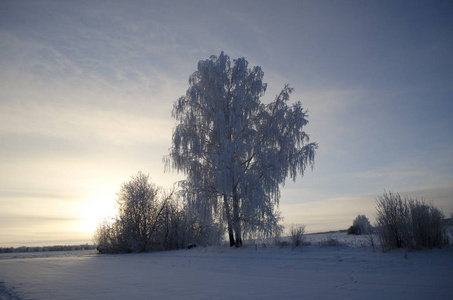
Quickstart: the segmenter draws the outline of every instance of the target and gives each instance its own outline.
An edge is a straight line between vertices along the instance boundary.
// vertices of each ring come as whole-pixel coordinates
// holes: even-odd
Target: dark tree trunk
[[[235,246],[238,247],[242,246],[241,227],[240,219],[239,206],[239,198],[235,190],[233,190],[233,218],[234,222],[235,242]]]
[[[234,246],[235,244],[234,236],[232,228],[229,228],[229,235],[230,247]]]
[[[225,194],[224,196],[224,203],[225,213],[227,218],[228,228],[228,232],[230,244],[230,248],[231,247],[235,245],[235,242],[233,230],[233,224],[232,220],[229,206],[228,202],[228,198]]]

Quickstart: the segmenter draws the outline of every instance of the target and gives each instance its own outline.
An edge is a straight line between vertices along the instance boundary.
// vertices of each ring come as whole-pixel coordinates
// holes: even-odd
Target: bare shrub
[[[444,216],[442,212],[431,204],[429,205],[416,199],[409,201],[411,215],[412,243],[413,248],[417,249],[427,247],[427,248],[440,247],[448,243],[448,238],[445,225],[444,224]]]
[[[120,224],[114,220],[105,220],[100,223],[94,234],[94,241],[97,246],[97,250],[101,253],[119,253],[126,252],[124,249],[126,248],[124,239],[122,237],[121,232],[121,228]]]
[[[345,244],[330,236],[327,239],[319,242],[319,246],[322,247],[337,247],[342,246]]]
[[[305,229],[305,225],[295,225],[293,224],[290,228],[290,238],[291,244],[293,248],[298,247],[303,245],[304,241]]]
[[[149,181],[149,176],[139,172],[136,176],[132,176],[131,180],[124,183],[118,195],[118,215],[109,221],[102,222],[98,227],[93,237],[100,253],[118,253],[141,252],[155,250],[168,250],[185,248],[188,243],[205,244],[217,243],[223,235],[223,229],[219,224],[206,222],[200,223],[200,217],[190,211],[186,202],[178,202],[174,191],[164,192]]]
[[[377,215],[376,219],[377,225],[377,233],[384,251],[388,249],[403,248],[407,248],[414,250],[426,247],[430,248],[437,247],[441,247],[448,243],[445,226],[443,224],[443,213],[431,204],[427,204],[421,200],[413,199],[409,197],[402,198],[398,193],[386,192],[376,200],[376,205]]]

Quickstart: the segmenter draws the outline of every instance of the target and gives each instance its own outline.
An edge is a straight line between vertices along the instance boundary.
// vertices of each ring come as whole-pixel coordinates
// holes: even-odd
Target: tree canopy
[[[260,99],[265,93],[267,86],[263,81],[264,72],[257,66],[249,69],[247,60],[240,58],[232,61],[223,51],[218,57],[214,56],[198,63],[198,68],[189,78],[189,87],[185,96],[180,97],[174,104],[172,116],[178,121],[173,133],[171,152],[166,158],[167,165],[178,171],[184,172],[187,177],[182,183],[185,195],[192,208],[196,209],[206,222],[218,221],[227,223],[230,245],[242,246],[242,234],[259,232],[268,233],[278,229],[279,214],[277,210],[280,196],[280,187],[288,176],[295,181],[298,174],[303,175],[307,165],[313,167],[317,144],[309,141],[309,136],[302,129],[308,124],[307,113],[299,102],[289,105],[290,95],[294,90],[287,84],[271,103],[263,104]]]

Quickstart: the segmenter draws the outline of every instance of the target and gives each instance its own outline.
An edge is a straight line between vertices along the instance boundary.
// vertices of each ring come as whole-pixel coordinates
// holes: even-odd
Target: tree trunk
[[[230,243],[230,247],[231,247],[236,244],[235,243],[234,235],[233,230],[233,224],[230,212],[230,210],[228,202],[228,198],[225,194],[224,196],[224,201],[225,213],[227,218],[228,228],[229,239]]]
[[[233,190],[233,218],[234,222],[235,240],[235,246],[238,247],[242,246],[241,227],[240,219],[239,206],[239,198],[237,194],[236,190]]]

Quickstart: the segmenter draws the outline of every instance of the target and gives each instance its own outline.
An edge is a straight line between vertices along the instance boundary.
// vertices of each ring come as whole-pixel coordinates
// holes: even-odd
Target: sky
[[[294,182],[290,179],[282,188],[280,206],[284,225],[305,224],[307,232],[347,229],[358,214],[364,214],[374,223],[375,199],[387,191],[424,199],[439,208],[449,217],[453,209],[453,4],[449,1],[304,1],[297,0],[253,1],[42,1],[0,0],[0,246],[41,245],[91,243],[93,231],[101,219],[114,215],[116,195],[122,184],[139,171],[149,174],[155,184],[168,189],[184,176],[164,171],[162,159],[168,152],[175,120],[171,117],[172,104],[187,91],[189,77],[196,69],[197,63],[223,51],[233,59],[245,57],[250,66],[261,66],[268,88],[262,102],[269,103],[287,82],[295,89],[290,102],[301,101],[310,116],[306,131],[319,146],[313,171],[308,171]]]

